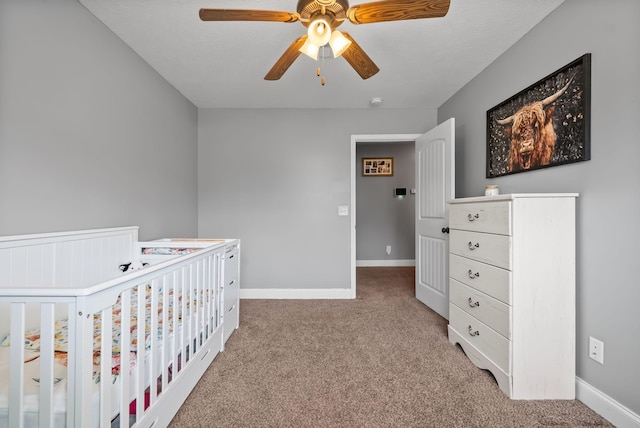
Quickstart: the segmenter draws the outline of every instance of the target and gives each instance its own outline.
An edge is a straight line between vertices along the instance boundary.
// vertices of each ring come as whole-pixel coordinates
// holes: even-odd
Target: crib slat
[[[213,310],[213,321],[214,329],[217,329],[219,325],[218,318],[219,299],[221,294],[219,289],[220,283],[218,280],[219,263],[219,259],[217,255],[213,255],[214,261],[214,270],[212,273],[212,286],[214,295]]]
[[[90,426],[92,421],[93,397],[92,391],[93,381],[93,314],[86,310],[85,297],[79,299],[78,311],[74,317],[76,320],[75,327],[76,331],[71,330],[73,323],[69,323],[70,330],[68,335],[77,337],[77,341],[74,348],[69,349],[70,353],[69,357],[76,355],[75,365],[76,381],[75,385],[76,395],[75,422],[77,426],[82,427]]]
[[[217,327],[215,317],[215,304],[217,297],[215,277],[215,274],[217,270],[216,265],[216,260],[217,260],[214,256],[210,256],[210,270],[208,273],[208,278],[210,290],[210,298],[211,300],[210,305],[211,311],[209,315],[209,320],[211,333],[213,334]]]
[[[40,424],[40,428],[49,428],[53,427],[53,391],[55,380],[54,365],[55,305],[54,303],[43,303],[41,306],[41,334],[40,357],[40,380],[39,384],[40,396],[39,416]]]
[[[161,391],[166,391],[168,383],[169,363],[168,357],[170,349],[170,343],[175,340],[175,336],[171,336],[171,332],[169,326],[170,321],[169,312],[171,307],[175,308],[175,306],[171,306],[172,302],[170,302],[170,294],[169,290],[172,285],[168,274],[162,276],[162,300],[163,304],[162,313],[162,351],[160,357],[160,364],[162,368],[161,377],[162,380],[161,385]]]
[[[192,301],[193,292],[192,285],[189,281],[190,266],[188,266],[183,269],[183,278],[185,293],[183,297],[184,304],[186,305],[183,314],[183,330],[184,344],[181,350],[183,355],[182,364],[184,369],[188,364],[190,355],[193,351],[191,343],[192,333]]]
[[[180,365],[178,360],[179,356],[179,349],[182,349],[184,332],[182,325],[183,324],[182,317],[183,312],[182,301],[184,301],[184,290],[182,286],[183,283],[180,280],[179,271],[175,270],[172,275],[173,281],[174,298],[173,330],[174,338],[171,356],[172,364],[172,380],[174,380],[179,373]]]
[[[158,299],[160,290],[158,278],[151,281],[151,317],[150,321],[151,325],[150,330],[150,349],[148,358],[149,374],[149,391],[149,407],[155,402],[157,395],[157,379],[159,371],[157,360],[157,350],[159,345],[158,336],[159,325],[158,320],[159,299]],[[163,336],[164,341],[167,336]]]
[[[73,386],[76,385],[77,374],[76,369],[76,364],[77,358],[75,350],[76,348],[76,336],[75,336],[77,321],[76,323],[77,306],[74,302],[68,306],[68,347],[69,351],[68,358],[67,374],[68,378],[66,415],[67,423],[67,428],[71,428],[75,427],[74,423],[75,419],[76,400],[75,399],[77,391]]]
[[[192,338],[192,309],[193,305],[192,301],[193,295],[193,285],[189,282],[190,270],[190,266],[186,266],[183,271],[183,277],[185,292],[183,299],[186,305],[185,310],[183,313],[184,345],[182,349],[183,355],[182,365],[184,369],[189,364],[190,355],[193,351]]]
[[[100,428],[109,428],[111,424],[110,420],[112,408],[111,399],[112,381],[111,383],[112,375],[111,369],[112,365],[112,327],[113,307],[111,306],[101,311],[101,343],[100,356],[101,360],[100,369]]]
[[[213,318],[212,322],[215,330],[217,330],[219,324],[217,315],[218,311],[219,303],[219,296],[220,296],[218,276],[220,261],[221,260],[218,255],[213,255],[213,270],[211,274],[212,287],[213,297],[213,312],[212,316]]]
[[[197,330],[197,314],[196,310],[197,304],[197,289],[194,279],[194,268],[193,264],[190,264],[188,270],[188,276],[187,280],[190,291],[189,300],[190,306],[190,315],[189,319],[190,321],[189,350],[189,362],[192,360],[197,348],[196,332]]]
[[[197,316],[197,323],[196,338],[198,345],[198,351],[201,346],[204,339],[203,337],[205,333],[204,332],[204,291],[202,273],[202,269],[204,265],[203,260],[196,261],[195,278],[197,290],[197,301],[196,310],[198,311]]]
[[[205,293],[204,302],[205,306],[204,315],[205,322],[204,327],[206,331],[206,337],[209,337],[213,331],[211,314],[211,283],[210,278],[211,262],[211,258],[207,257],[204,261],[204,266],[203,273]]]
[[[223,280],[222,265],[222,255],[215,253],[216,261],[216,265],[217,269],[216,278],[216,290],[217,296],[216,326],[218,327],[222,326],[223,322],[224,306],[224,294],[223,290],[224,286]],[[224,348],[224,337],[222,341]]]
[[[131,322],[131,290],[127,289],[122,292],[121,297],[121,317],[120,356],[120,388],[119,392],[120,402],[119,401],[120,428],[129,427],[129,409],[130,387],[130,377],[131,369],[130,350],[131,336],[130,332]]]
[[[25,304],[21,302],[19,303],[12,303],[10,306],[11,309],[10,334],[13,339],[11,344],[10,353],[10,381],[9,412],[8,416],[9,426],[19,428],[23,428],[24,424],[23,409],[24,401],[23,397],[24,393],[24,347],[22,341],[25,334]]]
[[[136,403],[136,413],[137,417],[141,417],[144,412],[144,392],[146,349],[145,330],[146,332],[146,321],[145,306],[146,286],[143,284],[138,285],[137,302],[137,343],[136,347],[137,371],[136,369],[137,376],[134,378],[136,383],[135,387]]]
[[[222,285],[223,287],[222,269],[223,257],[220,255],[215,255],[216,259],[216,269],[215,282],[216,304],[216,327],[222,327],[219,314],[223,308],[223,304],[222,300],[223,298]],[[224,347],[224,341],[222,336],[221,339]]]
[[[217,253],[213,255],[215,262],[215,274],[214,278],[215,298],[215,312],[214,316],[216,329],[222,326],[220,315],[223,310],[223,303],[222,301],[223,297],[222,288],[223,284],[222,275],[222,256]],[[224,348],[224,341],[222,337],[222,345]]]
[[[199,335],[199,343],[201,347],[204,343],[208,335],[207,318],[207,285],[205,280],[206,276],[207,259],[202,259],[197,266],[197,274],[200,291],[199,292],[200,301],[199,310],[200,310],[199,319],[200,328]]]

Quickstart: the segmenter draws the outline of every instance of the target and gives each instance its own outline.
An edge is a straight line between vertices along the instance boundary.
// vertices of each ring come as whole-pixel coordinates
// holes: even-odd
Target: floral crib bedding
[[[141,253],[144,255],[165,255],[165,256],[169,255],[173,256],[178,255],[186,255],[198,250],[200,248],[185,248],[163,247],[146,247],[141,249]]]

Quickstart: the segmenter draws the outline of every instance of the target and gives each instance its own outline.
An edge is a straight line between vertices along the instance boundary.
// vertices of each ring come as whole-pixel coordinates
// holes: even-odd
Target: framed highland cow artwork
[[[591,54],[586,54],[551,74],[487,111],[486,177],[490,178],[532,170],[582,161],[590,160],[590,114]]]

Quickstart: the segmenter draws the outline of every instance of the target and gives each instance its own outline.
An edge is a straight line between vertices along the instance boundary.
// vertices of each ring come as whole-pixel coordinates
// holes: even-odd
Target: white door
[[[416,298],[448,320],[448,303],[449,294],[448,285],[448,208],[447,201],[455,197],[455,151],[454,140],[455,120],[451,118],[418,138],[415,143],[416,169],[416,248],[415,252],[416,264]]]

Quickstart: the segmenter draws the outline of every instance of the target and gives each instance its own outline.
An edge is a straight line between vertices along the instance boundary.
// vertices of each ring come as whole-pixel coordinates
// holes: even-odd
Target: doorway
[[[356,264],[357,258],[356,251],[357,247],[356,224],[357,212],[356,185],[356,181],[358,170],[356,162],[357,160],[357,145],[360,143],[383,143],[388,144],[414,142],[422,134],[376,134],[372,135],[352,135],[351,140],[351,199],[350,203],[351,209],[351,240],[350,238],[351,246],[350,252],[351,256],[351,269],[350,292],[350,298],[356,298]]]

